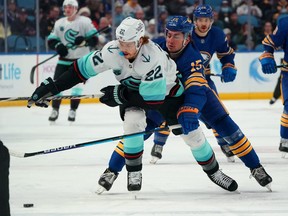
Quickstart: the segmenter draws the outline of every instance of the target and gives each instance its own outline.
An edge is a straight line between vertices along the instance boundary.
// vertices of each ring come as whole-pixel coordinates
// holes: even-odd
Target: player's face
[[[200,17],[199,19],[198,17],[194,23],[196,27],[196,31],[198,31],[203,34],[203,33],[207,33],[210,29],[213,22],[214,21],[209,18],[204,17]]]
[[[65,5],[64,8],[64,12],[65,16],[70,17],[75,14],[76,14],[77,10],[78,9],[71,5]]]
[[[180,51],[183,47],[184,39],[184,34],[181,32],[171,31],[167,30],[166,37],[166,45],[169,51],[170,52],[174,53]]]
[[[119,47],[123,54],[126,59],[134,59],[136,57],[138,50],[136,48],[136,43],[134,42],[127,42],[119,41]]]

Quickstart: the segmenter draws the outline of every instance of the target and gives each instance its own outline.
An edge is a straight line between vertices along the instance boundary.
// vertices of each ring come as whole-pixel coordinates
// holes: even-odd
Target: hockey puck
[[[26,208],[30,208],[34,206],[34,204],[30,203],[26,203],[28,204],[23,204],[23,207]]]

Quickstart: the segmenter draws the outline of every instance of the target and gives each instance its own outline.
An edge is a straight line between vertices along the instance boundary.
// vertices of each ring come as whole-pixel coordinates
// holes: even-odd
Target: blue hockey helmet
[[[194,22],[197,18],[204,17],[208,18],[213,19],[213,10],[211,6],[206,4],[207,5],[203,4],[205,5],[198,5],[195,9],[193,13],[193,16]]]
[[[166,30],[174,31],[178,31],[183,33],[186,34],[191,34],[192,32],[193,26],[192,22],[188,17],[182,16],[172,16],[169,20],[166,25]]]

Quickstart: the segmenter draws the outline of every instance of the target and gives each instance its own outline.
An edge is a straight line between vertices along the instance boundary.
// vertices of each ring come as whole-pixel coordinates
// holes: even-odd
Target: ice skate
[[[270,191],[272,191],[271,187],[272,177],[268,175],[263,166],[261,164],[259,167],[252,169],[251,168],[251,172],[250,179],[253,176],[260,185],[267,188]]]
[[[127,175],[127,187],[128,191],[139,191],[141,190],[142,182],[142,175],[141,171],[137,171],[133,172],[128,172]]]
[[[161,145],[154,144],[154,145],[151,151],[151,155],[152,157],[150,161],[151,164],[156,164],[157,161],[162,158],[162,154],[163,146]]]
[[[109,169],[108,167],[101,176],[99,180],[98,179],[98,184],[99,186],[97,190],[96,191],[97,194],[101,194],[105,191],[109,191],[111,188],[114,182],[117,178],[118,177],[118,173],[111,172]]]
[[[73,122],[75,121],[76,115],[76,110],[72,109],[70,109],[68,116],[68,121]]]
[[[213,182],[224,189],[229,191],[232,192],[237,190],[238,186],[237,182],[233,179],[225,174],[220,170],[219,170],[214,173],[208,176],[212,182]]]
[[[50,114],[48,121],[49,119],[50,123],[54,123],[58,118],[59,115],[59,111],[57,109],[53,109],[51,113],[51,116]]]
[[[282,154],[281,157],[284,158],[285,158],[286,155],[288,151],[288,143],[286,142],[281,142],[279,147],[279,151],[283,153]]]
[[[236,161],[235,160],[233,152],[230,150],[229,145],[221,145],[220,147],[222,151],[227,158],[227,161],[232,163]]]

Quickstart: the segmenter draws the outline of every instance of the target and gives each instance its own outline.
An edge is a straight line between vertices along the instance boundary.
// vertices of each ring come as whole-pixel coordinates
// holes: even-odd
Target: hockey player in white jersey
[[[105,94],[100,98],[100,102],[112,107],[119,106],[125,134],[135,133],[144,131],[146,127],[146,111],[152,109],[160,111],[163,116],[169,125],[179,124],[177,118],[181,115],[182,129],[175,129],[171,131],[176,135],[182,135],[185,142],[189,147],[194,157],[203,170],[214,183],[228,191],[235,191],[238,186],[234,180],[219,170],[219,166],[214,153],[210,145],[202,132],[196,115],[190,114],[194,110],[187,110],[187,107],[183,105],[185,99],[184,88],[180,80],[179,80],[175,62],[171,60],[167,53],[145,36],[145,30],[143,22],[133,18],[129,17],[122,21],[116,30],[116,36],[117,40],[112,41],[106,44],[101,51],[95,51],[75,61],[68,71],[54,81],[50,78],[46,79],[34,92],[28,102],[28,107],[31,107],[34,103],[38,106],[47,107],[49,103],[47,97],[54,95],[109,69],[112,69],[114,74],[120,85],[108,86],[100,90]],[[144,141],[143,135],[139,135],[124,139],[124,154],[127,173],[127,187],[129,191],[137,191],[141,190],[142,182],[142,158]],[[197,60],[197,66],[195,70],[204,80],[203,68],[201,65],[202,58],[199,52],[194,52],[196,62]],[[188,118],[182,118],[184,112],[188,113]]]
[[[63,3],[63,8],[65,17],[61,18],[57,20],[52,31],[48,37],[48,44],[51,49],[56,50],[60,57],[55,70],[54,79],[56,79],[60,76],[67,70],[74,60],[75,60],[90,52],[89,46],[95,46],[97,41],[95,36],[97,31],[93,25],[91,19],[86,17],[77,15],[78,6],[78,2],[75,0],[65,0]],[[71,99],[70,104],[70,109],[68,117],[68,121],[75,122],[76,112],[80,102],[80,99]],[[56,121],[58,117],[61,100],[54,100],[52,103],[52,112],[49,118],[49,121],[54,122]],[[79,84],[72,89],[72,95],[81,95],[82,93],[83,84]]]

